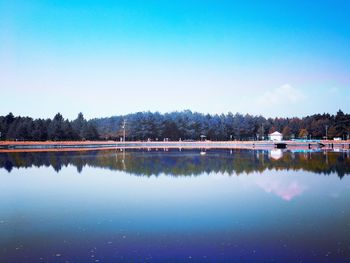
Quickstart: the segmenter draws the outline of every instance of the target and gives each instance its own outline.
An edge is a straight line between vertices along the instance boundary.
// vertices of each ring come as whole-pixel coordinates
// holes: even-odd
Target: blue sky
[[[239,112],[272,116],[304,116],[309,114],[326,112],[335,113],[339,108],[350,113],[350,4],[345,1],[266,1],[202,1],[197,0],[177,1],[28,1],[12,1],[0,0],[0,85],[1,97],[0,114],[4,115],[11,111],[15,114],[47,118],[60,111],[67,118],[75,118],[80,110],[89,118],[116,115],[147,110],[164,112],[188,109],[205,113]]]

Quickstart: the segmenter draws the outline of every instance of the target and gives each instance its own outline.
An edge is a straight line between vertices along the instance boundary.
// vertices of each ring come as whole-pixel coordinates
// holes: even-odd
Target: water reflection
[[[279,170],[302,170],[327,175],[331,173],[336,173],[340,178],[350,173],[350,156],[349,152],[319,151],[289,151],[277,149],[271,151],[257,150],[214,150],[216,149],[204,150],[147,149],[143,150],[112,150],[81,152],[45,152],[35,153],[31,152],[21,153],[0,153],[0,169],[3,168],[10,172],[14,168],[22,168],[47,166],[51,166],[58,172],[64,167],[71,165],[75,166],[80,173],[85,166],[105,168],[118,171],[124,171],[131,174],[148,176],[164,174],[175,176],[198,175],[205,173],[215,172],[226,173],[230,175],[239,175],[243,173],[261,172],[272,169]],[[297,186],[290,186],[289,188],[296,192],[301,190],[296,190]]]
[[[283,153],[282,149],[274,149],[270,151],[269,154],[270,158],[275,159],[273,160],[278,160],[282,158],[283,157]]]
[[[256,183],[260,187],[266,192],[268,193],[272,193],[278,196],[284,200],[286,201],[290,201],[294,198],[301,195],[307,188],[308,187],[304,185],[300,182],[293,178],[294,179],[289,180],[285,178],[275,177],[271,177],[267,178],[259,178]]]
[[[313,152],[226,150],[192,150],[146,150],[31,153],[0,153],[0,262],[201,262],[317,262],[348,263],[350,256],[350,176],[343,176],[349,174],[349,156],[347,152]]]

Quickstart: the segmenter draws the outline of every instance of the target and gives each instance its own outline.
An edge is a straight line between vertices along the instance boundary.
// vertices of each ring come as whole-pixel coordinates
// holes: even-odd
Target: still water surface
[[[350,262],[350,152],[310,152],[230,150],[212,150],[201,154],[199,150],[151,150],[73,152],[29,153],[0,153],[0,262],[345,262]]]

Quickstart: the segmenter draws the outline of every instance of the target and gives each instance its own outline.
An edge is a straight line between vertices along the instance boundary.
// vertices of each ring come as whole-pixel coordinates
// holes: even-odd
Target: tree
[[[59,113],[57,113],[50,124],[48,128],[49,139],[56,141],[59,140],[63,140],[65,139],[63,125],[64,121],[63,116]]]
[[[92,123],[89,123],[83,127],[82,134],[83,137],[81,138],[88,140],[95,140],[99,139],[99,135],[96,128]]]
[[[301,129],[299,133],[299,138],[307,139],[307,138],[309,134],[307,130],[308,129],[303,128],[305,129]]]
[[[84,138],[83,133],[83,131],[87,125],[87,122],[84,117],[82,113],[80,112],[75,120],[73,121],[71,126],[73,131],[72,132],[72,136],[76,138],[77,139],[82,140],[80,139]]]
[[[333,126],[331,126],[328,130],[328,138],[333,139],[333,138],[338,136],[338,133],[335,127]]]
[[[292,132],[291,134],[291,130],[289,126],[285,126],[283,129],[282,133],[284,138],[286,139],[290,139]]]

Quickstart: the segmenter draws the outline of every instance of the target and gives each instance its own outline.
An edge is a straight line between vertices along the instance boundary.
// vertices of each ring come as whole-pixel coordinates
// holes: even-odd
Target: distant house
[[[283,137],[284,136],[280,133],[276,131],[270,134],[269,135],[269,140],[274,141],[282,141]]]

